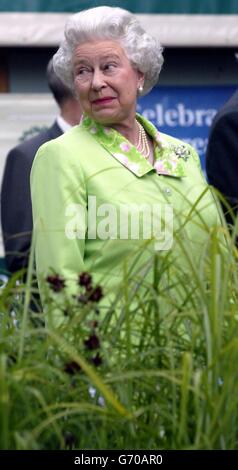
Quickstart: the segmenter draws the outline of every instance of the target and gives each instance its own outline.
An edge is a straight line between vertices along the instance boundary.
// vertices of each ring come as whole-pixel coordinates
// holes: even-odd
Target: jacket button
[[[170,196],[172,193],[171,189],[169,187],[165,187],[167,188],[164,188],[163,192],[168,196]]]

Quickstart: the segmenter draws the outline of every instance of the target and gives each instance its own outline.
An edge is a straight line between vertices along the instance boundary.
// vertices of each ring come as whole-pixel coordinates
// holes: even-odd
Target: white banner
[[[203,15],[195,14],[191,15],[181,14],[137,14],[137,16],[146,30],[159,39],[163,46],[188,47],[205,46],[238,47],[238,15]],[[58,46],[63,37],[64,26],[66,21],[71,14],[67,13],[0,13],[0,46]]]

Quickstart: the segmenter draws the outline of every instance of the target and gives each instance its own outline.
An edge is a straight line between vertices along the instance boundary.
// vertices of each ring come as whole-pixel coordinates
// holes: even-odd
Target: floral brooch
[[[180,144],[182,145],[174,146],[173,144],[173,150],[177,157],[180,158],[181,158],[186,162],[190,156],[191,155],[190,150],[188,150],[184,144]]]

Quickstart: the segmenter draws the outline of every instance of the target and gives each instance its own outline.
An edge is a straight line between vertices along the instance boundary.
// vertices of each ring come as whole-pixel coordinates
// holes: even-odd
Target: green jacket
[[[58,138],[43,145],[38,151],[34,161],[31,176],[31,182],[37,275],[41,293],[43,280],[52,270],[67,280],[67,294],[75,293],[79,272],[92,272],[96,284],[101,284],[108,295],[118,286],[125,273],[125,264],[137,283],[140,279],[149,280],[152,275],[152,258],[156,251],[161,261],[168,251],[172,252],[175,260],[184,263],[180,245],[181,240],[186,240],[186,246],[198,263],[208,239],[210,229],[219,222],[218,210],[212,194],[203,177],[198,156],[192,147],[168,135],[160,134],[152,124],[138,114],[137,117],[155,141],[155,160],[154,167],[120,134],[114,130],[100,125],[85,117],[82,123]]]

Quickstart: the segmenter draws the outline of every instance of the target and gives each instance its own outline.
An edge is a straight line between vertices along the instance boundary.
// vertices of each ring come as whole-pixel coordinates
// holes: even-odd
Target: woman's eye
[[[108,63],[110,64],[106,64],[104,67],[105,70],[109,70],[109,71],[114,69],[116,66],[116,64],[112,63]]]
[[[75,73],[75,77],[77,77],[82,78],[87,77],[90,72],[90,69],[86,67],[78,67],[80,68],[76,68]]]
[[[88,69],[82,68],[83,69],[79,69],[77,73],[78,75],[82,75],[88,72]]]

